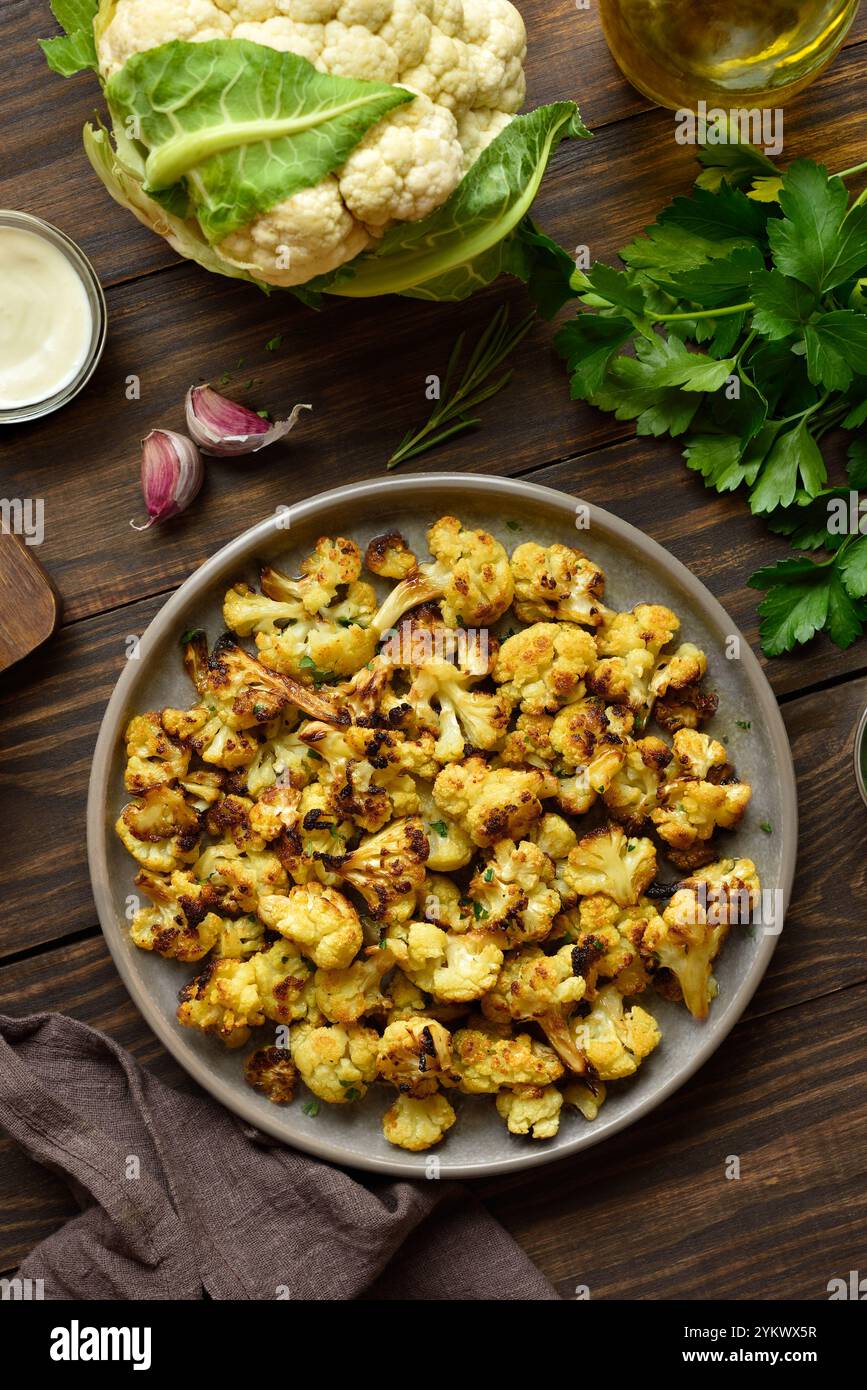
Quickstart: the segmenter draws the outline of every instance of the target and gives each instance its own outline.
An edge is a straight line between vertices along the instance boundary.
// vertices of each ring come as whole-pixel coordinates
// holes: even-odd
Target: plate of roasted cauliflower
[[[369,483],[323,495],[266,520],[215,555],[166,603],[119,682],[104,719],[94,763],[88,821],[92,882],[106,938],[133,997],[166,1046],[198,1081],[245,1119],[285,1141],[342,1163],[405,1173],[470,1175],[526,1166],[586,1146],[637,1118],[679,1086],[721,1042],[754,991],[778,938],[793,871],[796,834],[793,769],[781,717],[755,657],[718,604],[682,565],[623,521],[551,489],[500,479],[442,475]]]

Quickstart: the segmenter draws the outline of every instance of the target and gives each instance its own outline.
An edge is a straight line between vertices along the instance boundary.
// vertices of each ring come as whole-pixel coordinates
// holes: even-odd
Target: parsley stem
[[[839,172],[834,176],[842,179],[853,176],[862,172],[867,171],[867,160],[861,163]]]
[[[701,311],[683,312],[659,316],[654,321],[658,323],[676,321],[692,320],[708,318],[718,318],[752,310],[755,306],[751,301],[718,309]]]

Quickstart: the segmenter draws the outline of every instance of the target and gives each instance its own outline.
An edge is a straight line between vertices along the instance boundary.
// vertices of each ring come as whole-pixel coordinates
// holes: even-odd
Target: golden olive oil
[[[729,108],[775,106],[811,82],[838,51],[857,11],[858,0],[729,0],[600,0],[603,29],[613,55],[630,83],[654,101],[672,109],[695,109],[700,101]]]

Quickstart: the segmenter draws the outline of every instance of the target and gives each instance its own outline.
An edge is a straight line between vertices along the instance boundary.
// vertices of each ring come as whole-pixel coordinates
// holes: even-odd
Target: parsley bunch
[[[587,273],[577,269],[572,284],[587,310],[561,329],[555,342],[571,373],[571,395],[636,423],[639,435],[683,437],[686,464],[720,493],[744,488],[752,512],[768,516],[771,530],[788,536],[796,551],[826,551],[824,558],[794,557],[760,569],[747,583],[766,592],[760,606],[762,648],[769,657],[790,650],[823,629],[841,649],[852,645],[867,621],[867,537],[849,522],[850,492],[867,487],[867,222],[867,192],[852,202],[843,180],[867,167],[867,163],[834,176],[812,161],[798,160],[783,175],[761,152],[747,145],[729,144],[701,151],[703,170],[690,197],[677,197],[639,237],[619,252],[624,271],[597,262]],[[846,483],[830,486],[821,444],[829,430],[851,430]]]

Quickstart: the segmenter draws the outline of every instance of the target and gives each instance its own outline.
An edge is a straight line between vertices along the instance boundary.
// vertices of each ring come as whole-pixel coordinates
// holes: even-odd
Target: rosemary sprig
[[[501,305],[473,348],[458,385],[452,389],[464,353],[465,333],[460,333],[452,350],[442,387],[442,395],[425,423],[417,429],[410,429],[388,460],[386,468],[391,469],[465,430],[479,425],[481,421],[471,413],[477,406],[500,391],[512,377],[511,367],[493,381],[488,380],[529,331],[536,315],[532,313],[513,329],[509,330],[509,309]]]

